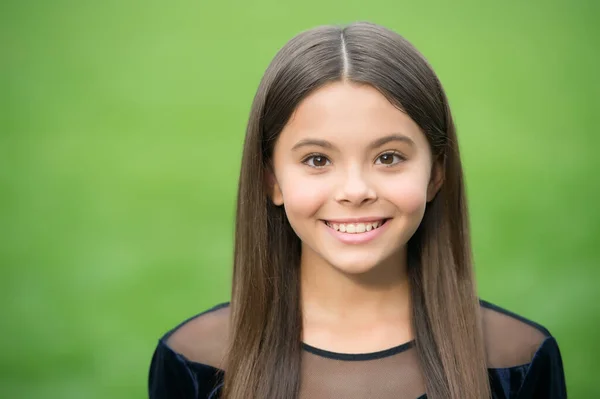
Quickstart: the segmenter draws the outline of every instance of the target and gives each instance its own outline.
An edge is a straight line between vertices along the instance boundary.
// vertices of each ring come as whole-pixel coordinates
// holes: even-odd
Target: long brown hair
[[[427,137],[433,155],[443,162],[445,179],[441,189],[427,207],[422,223],[408,244],[408,272],[411,283],[411,295],[415,341],[429,399],[480,399],[490,396],[477,298],[473,276],[465,191],[456,133],[446,96],[436,75],[422,55],[405,39],[391,30],[371,23],[355,23],[344,27],[322,26],[301,33],[289,41],[276,55],[262,79],[252,105],[244,146],[238,194],[231,313],[231,336],[225,371],[224,397],[228,399],[268,398],[266,399],[297,398],[300,382],[302,316],[300,308],[300,241],[289,225],[283,207],[274,206],[269,197],[269,170],[275,141],[299,103],[312,91],[330,82],[344,80],[373,86],[416,122]]]

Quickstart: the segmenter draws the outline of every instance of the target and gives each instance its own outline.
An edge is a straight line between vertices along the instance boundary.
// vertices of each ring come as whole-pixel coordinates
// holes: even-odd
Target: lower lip
[[[323,220],[322,222],[325,228],[336,238],[342,242],[346,244],[363,244],[371,241],[383,233],[388,226],[391,219],[388,219],[383,225],[373,230],[361,233],[347,233],[338,231],[328,226]]]

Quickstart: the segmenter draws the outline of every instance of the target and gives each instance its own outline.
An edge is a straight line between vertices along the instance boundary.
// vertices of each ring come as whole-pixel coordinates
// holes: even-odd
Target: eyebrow
[[[369,146],[370,149],[374,149],[391,142],[397,141],[406,143],[412,146],[416,146],[413,140],[407,136],[400,134],[391,134],[378,139],[372,142]],[[335,146],[330,142],[325,140],[319,139],[314,139],[309,138],[301,140],[292,147],[293,151],[306,146],[317,146],[329,149],[335,149]]]

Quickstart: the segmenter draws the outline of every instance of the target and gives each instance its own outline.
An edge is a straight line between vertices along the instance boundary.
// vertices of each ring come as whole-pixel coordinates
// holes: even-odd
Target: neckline
[[[411,348],[414,344],[414,340],[412,340],[402,344],[386,349],[374,352],[366,353],[345,353],[335,352],[315,347],[303,342],[302,343],[302,348],[308,352],[318,356],[336,360],[351,361],[360,361],[380,359],[398,354]]]

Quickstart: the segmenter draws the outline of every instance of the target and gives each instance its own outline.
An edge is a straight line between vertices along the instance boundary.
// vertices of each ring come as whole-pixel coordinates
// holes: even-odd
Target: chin
[[[356,256],[352,259],[340,259],[337,257],[332,257],[328,259],[328,261],[332,267],[341,272],[345,274],[354,275],[358,275],[362,274],[367,273],[377,268],[377,265],[381,263],[381,262],[371,257],[360,259],[356,259]]]

